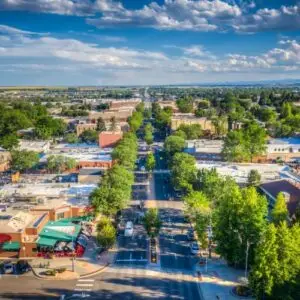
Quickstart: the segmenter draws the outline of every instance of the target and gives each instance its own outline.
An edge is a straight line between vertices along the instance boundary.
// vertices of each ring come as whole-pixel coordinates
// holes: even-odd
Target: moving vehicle
[[[190,248],[191,254],[196,255],[200,254],[200,248],[197,242],[192,242],[190,246]]]
[[[129,221],[126,223],[124,235],[127,237],[129,237],[133,236],[133,222],[131,221]]]

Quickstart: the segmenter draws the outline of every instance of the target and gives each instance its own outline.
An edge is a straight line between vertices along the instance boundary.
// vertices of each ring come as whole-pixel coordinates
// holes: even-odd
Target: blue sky
[[[300,78],[300,2],[291,0],[151,0],[0,0],[0,85],[138,85],[196,83]]]

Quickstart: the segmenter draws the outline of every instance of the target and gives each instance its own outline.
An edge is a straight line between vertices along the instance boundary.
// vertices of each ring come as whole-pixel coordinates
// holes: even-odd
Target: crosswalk
[[[75,292],[85,293],[92,292],[95,282],[95,280],[93,279],[78,279],[77,284],[76,282],[76,287],[74,289]]]

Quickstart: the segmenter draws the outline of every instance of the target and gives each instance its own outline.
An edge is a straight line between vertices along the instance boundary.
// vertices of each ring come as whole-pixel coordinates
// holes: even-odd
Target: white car
[[[190,246],[190,248],[191,254],[196,255],[198,255],[200,252],[200,248],[197,242],[192,242]]]
[[[129,221],[126,223],[124,235],[127,237],[129,237],[133,236],[133,222],[131,221]]]

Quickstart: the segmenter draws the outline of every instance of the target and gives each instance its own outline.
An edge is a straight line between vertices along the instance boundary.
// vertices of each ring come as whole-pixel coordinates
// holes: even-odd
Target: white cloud
[[[274,30],[300,30],[300,4],[297,4],[293,6],[282,6],[278,9],[272,9],[266,8],[258,10],[253,14],[246,15],[236,19],[233,26],[237,31],[244,32],[252,32]]]
[[[13,27],[5,25],[1,25],[0,23],[0,34],[18,35],[45,35],[45,33],[40,33],[28,31],[23,30]]]
[[[6,35],[2,35],[0,41],[0,66],[1,72],[8,71],[16,73],[40,74],[44,77],[47,71],[60,72],[57,76],[67,73],[71,74],[68,82],[80,74],[81,78],[93,78],[92,74],[101,74],[106,77],[106,83],[125,84],[130,80],[131,84],[137,84],[142,82],[146,84],[151,83],[173,83],[196,82],[195,78],[220,78],[227,79],[229,74],[231,79],[237,74],[250,77],[254,74],[268,74],[272,76],[276,74],[285,75],[296,74],[300,77],[300,43],[295,40],[286,39],[279,41],[278,46],[258,55],[247,55],[240,53],[233,53],[223,56],[216,56],[200,45],[192,45],[188,47],[171,46],[180,50],[177,55],[171,56],[159,51],[148,51],[141,49],[135,49],[123,47],[104,47],[97,44],[87,43],[74,39],[59,39],[52,36],[46,36],[22,34],[12,35],[7,31]],[[0,83],[4,80],[6,76],[2,76]]]
[[[100,28],[107,27],[120,27],[124,26],[137,27],[148,27],[163,30],[216,31],[223,31],[232,30],[243,33],[273,30],[300,30],[300,3],[290,6],[282,5],[279,9],[267,8],[256,9],[255,1],[241,0],[230,1],[222,0],[166,0],[160,5],[155,1],[139,9],[126,9],[120,0],[2,0],[0,4],[0,10],[5,10],[18,11],[16,10],[66,15],[71,15],[87,17],[87,23]]]
[[[108,11],[103,11],[103,15],[99,18],[89,18],[87,23],[100,27],[129,26],[150,27],[163,30],[181,30],[204,31],[211,31],[216,30],[221,22],[225,23],[236,17],[241,15],[241,10],[237,5],[228,3],[220,0],[204,0],[200,1],[186,0],[165,0],[164,5],[159,5],[155,2],[145,5],[142,9],[132,10],[127,10],[120,4],[117,9]]]
[[[63,15],[89,16],[94,15],[95,10],[93,1],[87,0],[2,0],[0,4],[0,10],[13,10],[39,12],[45,13],[49,13]]]

